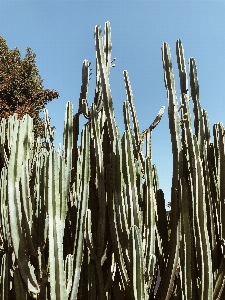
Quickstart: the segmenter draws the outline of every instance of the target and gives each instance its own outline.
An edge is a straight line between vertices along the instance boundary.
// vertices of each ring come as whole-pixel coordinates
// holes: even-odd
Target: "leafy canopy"
[[[59,93],[55,90],[45,89],[42,84],[43,80],[40,76],[36,64],[36,54],[32,51],[30,47],[27,47],[27,53],[24,59],[21,59],[21,55],[18,48],[14,48],[13,50],[9,50],[5,39],[0,36],[0,120],[16,113],[18,114],[18,119],[22,119],[26,113],[32,117],[34,122],[34,133],[35,139],[39,136],[43,139],[44,125],[44,118],[41,119],[39,114],[46,104],[54,99],[59,97]],[[54,125],[51,129],[55,129]]]

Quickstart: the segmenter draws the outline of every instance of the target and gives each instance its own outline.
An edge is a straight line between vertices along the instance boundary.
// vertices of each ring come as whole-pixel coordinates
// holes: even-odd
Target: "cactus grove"
[[[164,194],[160,188],[156,165],[152,164],[151,139],[154,127],[159,126],[165,107],[161,108],[154,121],[143,132],[139,128],[128,71],[123,71],[127,99],[123,104],[125,130],[121,136],[115,118],[109,80],[113,60],[111,58],[112,47],[110,22],[105,22],[104,41],[100,25],[95,27],[96,63],[96,83],[94,101],[88,106],[87,97],[90,69],[90,63],[85,59],[82,68],[82,81],[78,112],[74,114],[72,102],[67,102],[65,115],[62,154],[54,149],[54,134],[49,125],[48,112],[45,108],[45,131],[46,149],[42,148],[41,138],[34,139],[32,118],[27,114],[19,121],[16,114],[6,119],[2,119],[0,125],[0,154],[4,163],[0,176],[0,299],[49,299],[54,300],[73,299],[138,299],[220,299],[224,298],[225,270],[225,186],[224,182],[225,174],[224,128],[222,123],[215,124],[213,128],[214,141],[210,143],[210,132],[207,112],[201,108],[196,64],[193,58],[189,58],[190,92],[189,96],[183,45],[179,39],[176,44],[177,60],[180,78],[180,107],[177,102],[170,50],[167,43],[162,44],[162,56],[165,84],[168,100],[168,114],[173,156],[173,168],[171,194],[171,213],[166,215]],[[154,293],[159,265],[161,281],[155,297]],[[193,133],[189,102],[193,100],[194,128]],[[79,120],[82,114],[88,120],[80,131]],[[175,276],[178,263],[180,267],[179,277]],[[81,145],[78,146],[78,135],[81,134]],[[146,155],[142,150],[146,139]],[[9,128],[5,136],[6,124]]]

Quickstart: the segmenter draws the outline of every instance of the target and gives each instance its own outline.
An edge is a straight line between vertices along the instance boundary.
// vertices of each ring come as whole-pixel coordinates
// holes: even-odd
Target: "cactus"
[[[194,121],[195,133],[192,132],[188,86],[182,41],[177,40],[177,58],[180,77],[180,108],[177,102],[171,56],[168,44],[163,43],[162,50],[165,83],[168,99],[168,113],[173,155],[173,176],[171,192],[171,212],[166,215],[164,194],[160,188],[156,165],[152,164],[151,141],[153,130],[159,123],[165,110],[164,105],[147,129],[140,131],[128,71],[123,72],[127,98],[123,105],[125,130],[121,135],[116,124],[109,81],[110,71],[112,64],[111,57],[112,47],[110,22],[105,22],[104,41],[100,25],[95,26],[96,64],[96,84],[94,102],[88,107],[87,99],[90,76],[90,63],[85,59],[82,68],[82,82],[77,114],[73,114],[73,105],[69,101],[66,106],[63,138],[62,155],[54,149],[54,134],[49,125],[48,111],[44,109],[45,119],[45,129],[44,133],[47,149],[42,149],[40,137],[34,142],[32,118],[27,115],[19,121],[16,114],[8,119],[2,119],[0,125],[0,151],[4,164],[0,176],[0,233],[1,237],[0,254],[0,287],[1,299],[93,299],[153,299],[159,265],[161,278],[155,299],[218,299],[224,295],[224,250],[225,230],[223,217],[225,208],[223,202],[225,191],[223,182],[224,174],[224,129],[222,123],[214,124],[214,143],[210,143],[210,134],[207,113],[200,107],[197,71],[194,59],[189,59],[191,95],[194,106]],[[81,132],[81,146],[77,144],[79,133],[79,118],[82,113],[87,121]],[[180,268],[179,277],[175,276],[179,262]],[[146,139],[146,155],[143,150],[144,139]],[[5,140],[5,126],[9,126]],[[9,154],[5,152],[7,142]]]

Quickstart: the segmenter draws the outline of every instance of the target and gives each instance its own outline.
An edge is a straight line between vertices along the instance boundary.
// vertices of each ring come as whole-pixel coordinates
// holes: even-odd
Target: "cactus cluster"
[[[123,105],[125,130],[121,137],[115,119],[109,80],[112,63],[111,56],[112,48],[110,22],[105,22],[104,41],[100,26],[95,26],[96,62],[96,84],[94,101],[88,109],[87,95],[90,72],[90,63],[85,59],[82,69],[82,82],[78,112],[74,114],[71,101],[66,104],[62,154],[54,149],[54,134],[49,125],[48,112],[45,108],[45,131],[46,149],[41,147],[42,143],[40,139],[34,140],[32,118],[27,115],[19,121],[16,114],[7,119],[2,119],[0,125],[0,154],[4,162],[0,175],[0,299],[7,299],[98,299],[153,299],[157,279],[158,265],[162,276],[155,299],[219,299],[224,293],[225,272],[224,257],[225,221],[223,217],[225,211],[224,164],[224,129],[221,123],[214,125],[214,143],[210,143],[210,134],[207,113],[200,106],[197,73],[194,59],[189,60],[190,72],[191,98],[194,105],[194,119],[195,134],[192,130],[183,47],[181,41],[177,40],[177,58],[180,75],[180,109],[177,103],[171,57],[169,47],[165,42],[162,47],[163,63],[168,100],[168,113],[173,155],[173,176],[171,192],[171,213],[166,215],[164,194],[160,188],[156,166],[152,164],[151,149],[151,138],[153,129],[157,126],[163,114],[165,107],[161,108],[155,119],[147,129],[140,131],[136,114],[131,86],[127,70],[123,72],[127,99]],[[82,113],[87,120],[81,131],[81,145],[78,147],[79,119]],[[175,276],[178,262],[180,266],[179,277]],[[146,153],[144,156],[143,145],[146,138]],[[8,125],[7,137],[5,139],[5,129]]]

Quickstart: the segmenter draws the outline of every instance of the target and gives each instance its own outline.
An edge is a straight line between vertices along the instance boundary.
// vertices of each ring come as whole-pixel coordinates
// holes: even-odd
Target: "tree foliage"
[[[33,119],[34,125],[34,134],[35,140],[39,136],[43,139],[44,125],[44,119],[40,117],[39,113],[44,108],[46,104],[54,99],[59,97],[59,93],[55,90],[45,89],[42,84],[43,80],[40,76],[36,64],[36,54],[32,51],[30,47],[27,47],[27,52],[24,59],[21,59],[21,55],[18,48],[14,48],[13,50],[9,50],[5,39],[0,36],[0,120],[16,113],[18,114],[17,118],[21,120],[26,113],[30,115]],[[53,125],[52,129],[55,129]]]

